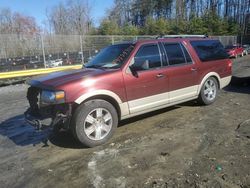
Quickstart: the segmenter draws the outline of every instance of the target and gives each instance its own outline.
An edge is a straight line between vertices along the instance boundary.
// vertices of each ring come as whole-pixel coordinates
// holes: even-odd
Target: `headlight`
[[[41,94],[41,102],[44,103],[54,104],[63,103],[65,100],[65,95],[64,91],[51,91],[43,90]]]

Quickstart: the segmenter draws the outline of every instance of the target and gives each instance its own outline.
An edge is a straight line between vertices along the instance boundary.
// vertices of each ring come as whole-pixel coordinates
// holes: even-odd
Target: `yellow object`
[[[72,65],[70,66],[63,66],[52,68],[44,68],[40,69],[24,70],[18,71],[4,72],[0,73],[0,79],[16,78],[19,77],[33,76],[36,75],[45,74],[53,72],[65,70],[70,69],[78,69],[82,68],[82,65]]]
[[[64,99],[65,95],[63,91],[57,91],[56,94],[56,101],[63,99]]]

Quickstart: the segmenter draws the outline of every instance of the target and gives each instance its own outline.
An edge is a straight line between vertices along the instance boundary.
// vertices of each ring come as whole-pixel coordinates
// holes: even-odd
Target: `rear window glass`
[[[198,41],[190,41],[191,45],[192,45],[201,61],[205,62],[208,61],[224,59],[227,59],[228,57],[228,53],[227,55],[226,51],[221,43],[217,40],[200,40]]]
[[[183,64],[187,63],[186,62],[183,52],[179,43],[165,43],[164,46],[165,49],[167,54],[169,65]]]

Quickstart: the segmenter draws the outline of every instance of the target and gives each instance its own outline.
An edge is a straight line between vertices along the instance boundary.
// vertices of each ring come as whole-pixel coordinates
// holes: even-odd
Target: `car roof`
[[[153,39],[139,40],[135,42],[138,44],[146,43],[157,42],[178,42],[187,41],[191,41],[196,40],[194,41],[201,40],[219,40],[215,38],[205,37],[204,38],[198,37],[184,37],[186,38],[177,37],[175,38],[165,38]]]
[[[190,35],[193,37],[178,37],[178,35],[172,35],[177,37],[166,37],[151,39],[142,39],[131,41],[124,41],[116,43],[113,45],[130,44],[142,44],[147,43],[164,42],[180,42],[184,41],[201,40],[218,40],[218,39],[210,37],[198,37],[200,36],[195,37],[195,35]]]

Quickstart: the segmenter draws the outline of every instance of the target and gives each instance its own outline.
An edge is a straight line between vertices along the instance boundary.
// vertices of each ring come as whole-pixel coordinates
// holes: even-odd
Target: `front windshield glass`
[[[120,44],[109,46],[103,49],[92,59],[91,59],[89,63],[87,63],[85,67],[88,68],[120,68],[128,57],[133,49],[134,49],[134,44],[128,43],[124,44]]]

